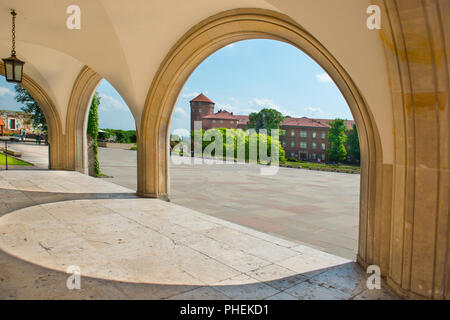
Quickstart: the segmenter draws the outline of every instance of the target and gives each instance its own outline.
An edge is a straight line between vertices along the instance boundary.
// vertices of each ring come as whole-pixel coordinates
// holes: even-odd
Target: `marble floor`
[[[0,299],[292,299],[398,299],[384,284],[380,290],[368,290],[366,284],[368,275],[355,263],[349,260],[168,202],[154,199],[137,198],[132,190],[75,172],[59,171],[27,171],[0,171]],[[81,272],[81,286],[79,290],[69,290],[66,285],[69,276],[67,268],[75,268]]]

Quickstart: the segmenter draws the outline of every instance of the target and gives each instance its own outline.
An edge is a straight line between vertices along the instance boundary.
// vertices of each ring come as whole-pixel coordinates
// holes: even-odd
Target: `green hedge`
[[[110,129],[101,129],[106,132],[99,132],[98,136],[99,140],[107,140],[112,137],[116,136],[116,142],[121,143],[136,143],[136,131],[134,130],[130,130]]]

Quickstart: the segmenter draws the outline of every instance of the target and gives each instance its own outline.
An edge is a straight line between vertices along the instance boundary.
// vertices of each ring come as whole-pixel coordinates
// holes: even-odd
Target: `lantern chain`
[[[13,9],[11,12],[12,18],[12,48],[11,55],[14,56],[16,55],[15,46],[15,19],[16,13]]]

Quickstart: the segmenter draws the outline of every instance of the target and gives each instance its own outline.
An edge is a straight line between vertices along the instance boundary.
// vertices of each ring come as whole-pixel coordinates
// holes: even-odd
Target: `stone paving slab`
[[[129,189],[75,172],[55,171],[11,171],[0,173],[0,198],[2,203],[9,199],[8,204],[0,206],[0,299],[265,299],[332,299],[397,298],[391,292],[384,290],[368,294],[364,286],[366,275],[354,262],[289,241],[161,200],[137,198]],[[82,277],[81,290],[67,290],[65,269],[70,265],[80,266]]]

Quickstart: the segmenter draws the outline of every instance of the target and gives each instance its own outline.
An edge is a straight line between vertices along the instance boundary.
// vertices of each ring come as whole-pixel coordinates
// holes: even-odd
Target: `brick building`
[[[27,113],[19,111],[0,110],[0,130],[4,130],[0,134],[3,132],[5,134],[15,133],[20,134],[20,130],[24,130],[28,133],[31,133],[33,131],[32,122],[32,116]]]
[[[289,118],[285,119],[280,128],[284,133],[280,138],[281,143],[285,151],[286,158],[291,157],[304,160],[315,160],[328,161],[328,155],[327,151],[329,147],[328,137],[329,123],[334,119],[318,119],[305,117],[297,118]],[[190,101],[191,109],[191,132],[194,128],[194,121],[202,121],[202,129],[207,130],[212,128],[247,129],[248,115],[236,115],[223,109],[214,114],[214,102],[201,93],[200,95]],[[348,130],[352,130],[354,120],[344,120]]]

